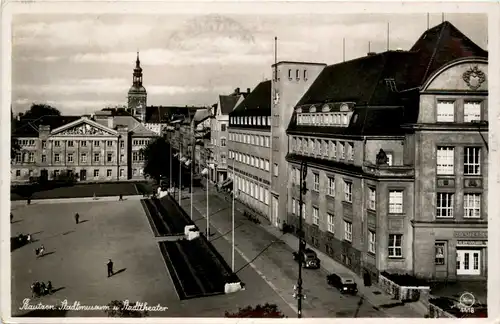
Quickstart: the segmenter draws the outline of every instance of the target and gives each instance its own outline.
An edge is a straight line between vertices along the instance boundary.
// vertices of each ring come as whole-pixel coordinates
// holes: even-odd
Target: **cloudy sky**
[[[214,14],[197,16],[187,15],[50,15],[14,15],[12,29],[12,105],[15,112],[24,111],[34,102],[51,104],[66,114],[89,113],[107,106],[126,105],[127,92],[132,82],[132,74],[138,49],[144,74],[144,85],[148,92],[148,105],[210,105],[216,102],[218,94],[230,93],[234,88],[254,88],[260,81],[271,78],[271,65],[274,61],[274,36],[278,36],[278,60],[318,62],[332,64],[342,61],[342,38],[346,39],[346,60],[366,55],[370,41],[372,51],[380,52],[386,49],[387,22],[390,22],[390,49],[409,49],[427,27],[427,14],[409,15],[400,14],[388,15],[218,15]],[[444,17],[480,46],[487,49],[487,16],[479,14],[446,14]],[[430,27],[441,23],[441,14],[430,14]]]

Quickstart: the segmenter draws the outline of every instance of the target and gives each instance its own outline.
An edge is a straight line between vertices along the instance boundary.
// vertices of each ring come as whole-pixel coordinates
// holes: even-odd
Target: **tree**
[[[267,303],[264,305],[258,305],[254,307],[250,306],[243,308],[239,308],[239,312],[233,313],[225,312],[225,317],[232,318],[284,318],[285,316],[278,308],[277,304],[271,304]]]
[[[158,181],[159,181],[161,177],[169,174],[169,168],[172,157],[170,155],[171,151],[170,148],[170,144],[162,137],[157,137],[152,141],[148,142],[150,143],[140,151],[144,158],[144,174]]]
[[[56,116],[60,116],[61,114],[59,110],[58,109],[46,104],[41,104],[33,103],[30,108],[30,109],[25,112],[22,117],[24,119],[29,119],[34,120],[44,116],[51,116],[49,115]]]
[[[145,310],[133,310],[127,308],[130,307],[134,308],[135,304],[136,303],[131,303],[127,305],[128,307],[126,307],[123,301],[116,300],[112,300],[108,305],[107,304],[108,308],[105,312],[108,316],[109,317],[145,317],[149,316],[149,313]]]

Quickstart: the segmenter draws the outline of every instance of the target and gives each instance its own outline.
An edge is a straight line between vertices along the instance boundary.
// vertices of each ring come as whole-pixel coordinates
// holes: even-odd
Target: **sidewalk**
[[[331,258],[322,252],[308,245],[311,248],[317,253],[318,257],[321,261],[321,265],[327,273],[338,273],[351,275],[358,285],[359,294],[390,317],[418,317],[423,318],[428,312],[427,308],[420,302],[412,303],[390,307],[380,307],[386,305],[392,305],[398,302],[388,295],[384,293],[375,285],[366,288],[362,278],[349,269]],[[260,224],[260,227],[264,229],[270,234],[287,244],[291,248],[295,250],[299,247],[299,241],[297,237],[291,234],[285,234],[277,228],[269,224]],[[216,193],[217,197],[231,207],[231,200],[228,200],[226,195],[220,193]],[[235,199],[235,209],[242,213],[245,209],[245,205]]]

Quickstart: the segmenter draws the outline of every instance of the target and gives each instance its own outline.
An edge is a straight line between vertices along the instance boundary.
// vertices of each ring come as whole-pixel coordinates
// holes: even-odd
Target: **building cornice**
[[[446,220],[424,221],[418,221],[412,220],[411,223],[415,228],[438,228],[436,227],[445,228],[461,229],[466,228],[483,229],[487,230],[488,226],[487,221],[479,220],[457,221],[452,220],[448,221]]]
[[[334,139],[338,138],[345,139],[362,140],[366,139],[371,140],[400,140],[405,139],[405,135],[363,135],[355,134],[357,135],[339,134],[333,133],[313,132],[309,132],[298,130],[287,130],[286,134],[289,135],[306,136],[311,137],[315,137],[330,138]]]
[[[488,131],[488,122],[474,123],[426,123],[406,124],[401,126],[402,128],[415,131],[471,131],[475,132],[480,131]]]
[[[435,89],[431,90],[425,90],[420,92],[420,95],[444,95],[463,96],[488,96],[488,91],[486,90],[478,91],[460,90],[438,89]]]

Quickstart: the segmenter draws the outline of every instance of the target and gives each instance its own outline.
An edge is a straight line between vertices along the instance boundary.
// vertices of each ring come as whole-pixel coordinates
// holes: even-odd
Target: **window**
[[[224,132],[226,131],[226,124],[221,124],[221,131]]]
[[[22,161],[22,154],[20,153],[16,153],[16,163],[21,163]]]
[[[278,164],[274,163],[273,168],[273,170],[274,176],[278,176],[279,175]]]
[[[139,152],[135,151],[133,153],[133,162],[137,162],[139,159]]]
[[[28,155],[28,161],[31,163],[35,162],[34,161],[34,154],[33,152],[29,152]]]
[[[54,161],[56,162],[60,162],[60,155],[57,153],[55,153],[54,156]]]
[[[290,68],[288,71],[288,78],[291,79],[292,77],[292,71]]]
[[[437,104],[437,122],[454,122],[454,112],[455,108],[454,101],[438,101]]]
[[[74,154],[70,153],[67,155],[67,159],[68,163],[72,163],[74,162],[73,159],[73,155]]]
[[[60,172],[59,170],[54,170],[54,178],[57,178],[59,176]]]
[[[99,147],[100,145],[100,141],[94,141],[94,146]]]
[[[352,203],[352,183],[350,182],[344,181],[344,200],[347,202]]]
[[[99,177],[99,169],[94,169],[94,173],[93,171],[94,175],[94,179],[95,178]]]
[[[123,177],[124,175],[124,169],[120,169],[119,174],[120,177]]]
[[[479,218],[481,214],[481,194],[477,193],[465,193],[464,196],[464,217],[467,218]]]
[[[327,141],[323,141],[322,144],[323,145],[323,149],[321,150],[323,150],[322,154],[323,152],[323,156],[328,157],[329,153],[328,152],[328,143]]]
[[[86,147],[87,145],[87,141],[80,141],[80,146],[82,147]]]
[[[60,141],[59,140],[55,140],[54,143],[54,147],[60,147]]]
[[[112,162],[112,153],[108,153],[107,156],[107,162]]]
[[[328,195],[334,197],[335,195],[335,178],[333,177],[328,177]]]
[[[435,245],[435,264],[438,265],[444,265],[445,263],[445,255],[444,251],[445,247],[445,243],[443,242],[436,242]]]
[[[351,143],[347,143],[347,159],[350,161],[352,161],[354,156],[353,148],[353,144]]]
[[[47,145],[46,141],[44,141],[46,140],[42,141],[42,149],[46,149]]]
[[[390,191],[389,194],[389,213],[394,214],[399,214],[403,213],[403,191],[397,190],[399,191]]]
[[[305,219],[306,219],[306,207],[305,203],[302,203],[301,210],[302,214],[302,218]],[[299,204],[300,206],[300,203]]]
[[[376,189],[374,188],[368,188],[369,192],[368,193],[369,197],[368,198],[368,203],[369,201],[368,208],[371,210],[376,210]]]
[[[99,162],[100,161],[100,157],[99,153],[95,153],[94,156],[94,162]]]
[[[83,163],[87,162],[87,157],[86,153],[82,153],[81,156],[81,162],[85,162]]]
[[[45,163],[46,161],[46,155],[42,155],[41,158],[42,163]]]
[[[124,162],[124,154],[121,154],[120,157],[120,162]]]
[[[16,174],[15,172],[16,176],[16,177],[20,177],[21,175],[21,170],[16,170]]]
[[[122,141],[121,139],[120,144],[120,148],[124,148],[124,144],[125,144],[123,139]]]
[[[352,242],[352,223],[347,221],[344,221],[344,239],[349,242]]]
[[[328,232],[333,233],[334,233],[335,226],[334,225],[334,215],[330,213],[328,213],[327,216],[327,228]]]
[[[269,171],[270,167],[270,165],[269,160],[265,160],[265,170],[268,171]]]
[[[296,213],[296,201],[293,197],[292,199],[292,214],[295,215]]]
[[[345,144],[342,142],[339,143],[340,147],[340,157],[341,159],[345,159]]]
[[[270,145],[269,140],[270,142],[270,138],[269,137],[265,137],[265,147],[269,147]]]
[[[296,71],[296,78],[297,80],[300,79],[300,76],[298,68]]]
[[[480,152],[481,149],[477,147],[465,147],[464,150],[464,174],[469,175],[480,175],[481,173]]]
[[[111,169],[107,169],[107,176],[108,178],[112,177],[112,170]]]
[[[319,191],[319,174],[315,173],[313,173],[313,190],[315,191]]]
[[[464,122],[468,123],[471,122],[476,121],[480,121],[481,119],[481,103],[479,102],[464,102]]]
[[[303,76],[304,80],[308,81],[307,80],[307,70],[304,70],[303,72]]]
[[[336,142],[334,141],[330,141],[330,147],[331,153],[331,157],[336,158],[337,156],[337,149]]]
[[[319,209],[317,207],[313,207],[312,211],[313,215],[313,224],[315,225],[319,225]]]
[[[226,138],[221,138],[221,147],[225,147],[226,145]]]
[[[270,194],[268,190],[266,188],[265,190],[265,204],[268,205],[269,205],[269,198]]]
[[[402,257],[402,235],[400,234],[389,234],[388,251],[388,256],[390,257],[394,257],[399,258],[397,257]]]
[[[371,231],[368,231],[368,248],[368,252],[373,253],[375,254],[376,248],[376,236],[375,232]]]
[[[437,174],[442,175],[453,175],[454,173],[454,147],[438,147],[437,150]]]

